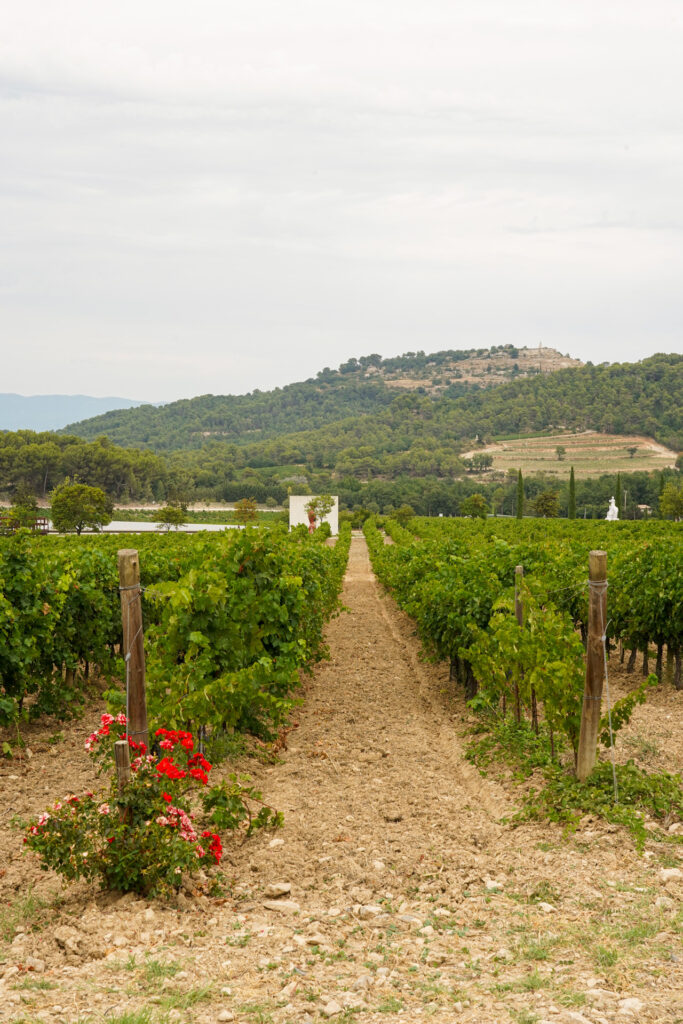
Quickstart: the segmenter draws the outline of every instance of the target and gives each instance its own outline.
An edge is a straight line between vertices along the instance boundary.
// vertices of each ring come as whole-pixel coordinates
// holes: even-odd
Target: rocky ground
[[[308,683],[297,723],[275,763],[251,758],[241,764],[285,817],[285,827],[226,849],[223,896],[186,891],[170,904],[106,896],[84,883],[63,888],[52,874],[42,874],[32,853],[24,856],[15,822],[39,811],[54,798],[94,784],[82,742],[89,723],[36,729],[28,736],[32,757],[0,764],[0,1021],[111,1022],[118,1024],[232,1021],[247,1024],[411,1020],[580,1024],[683,1021],[683,952],[681,942],[683,875],[674,845],[652,839],[641,857],[626,832],[589,818],[572,837],[554,825],[512,827],[500,820],[513,810],[517,796],[513,783],[484,778],[462,757],[467,709],[448,684],[445,668],[422,663],[410,623],[382,593],[370,569],[364,540],[355,537],[343,597],[347,610],[328,627],[331,657]],[[634,717],[623,750],[651,766],[681,770],[681,695],[663,685]],[[614,672],[616,692],[625,679]]]

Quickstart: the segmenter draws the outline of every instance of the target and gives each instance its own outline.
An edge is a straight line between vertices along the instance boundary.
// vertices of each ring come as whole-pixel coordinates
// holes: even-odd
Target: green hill
[[[314,430],[336,420],[376,413],[388,408],[399,394],[419,393],[436,400],[482,391],[518,378],[522,379],[581,364],[550,349],[517,349],[509,345],[491,349],[449,350],[429,355],[420,352],[384,359],[378,355],[350,359],[336,370],[326,368],[311,379],[267,392],[256,391],[240,396],[206,395],[157,407],[147,405],[133,410],[118,409],[68,426],[63,431],[90,440],[105,435],[115,443],[168,451],[186,448],[199,448],[215,440],[243,442],[262,440],[304,430]]]
[[[658,355],[633,364],[571,366],[547,372],[528,363],[523,378],[493,386],[492,378],[522,376],[523,350],[469,353],[413,354],[373,363],[351,360],[335,371],[323,370],[316,379],[266,393],[224,398],[210,396],[176,403],[160,409],[148,407],[108,414],[75,426],[69,434],[0,433],[0,491],[10,497],[24,485],[43,495],[66,475],[103,487],[117,500],[179,499],[233,501],[246,496],[282,502],[288,493],[334,492],[348,508],[363,504],[384,511],[408,501],[419,512],[453,514],[466,494],[482,489],[503,507],[511,480],[495,468],[478,474],[463,453],[476,452],[497,438],[545,433],[561,438],[563,432],[593,430],[606,434],[650,437],[677,453],[683,448],[683,355]],[[663,453],[663,472],[638,471],[635,461],[627,488],[632,502],[656,507],[660,487],[676,458]],[[614,472],[599,485],[594,478],[580,500],[597,515],[616,484]],[[560,465],[527,481],[529,497],[542,488],[566,486]],[[111,423],[110,438],[100,434],[104,423]]]
[[[333,481],[354,478],[364,481],[375,478],[394,479],[401,476],[445,478],[464,473],[465,465],[458,455],[477,439],[482,443],[499,436],[538,433],[547,430],[595,430],[607,433],[648,435],[678,452],[683,446],[683,356],[659,355],[635,364],[602,365],[568,369],[484,391],[478,389],[458,399],[433,398],[413,391],[394,398],[389,406],[371,415],[348,417],[315,429],[257,442],[243,439],[241,445],[212,443],[200,451],[177,452],[172,461],[194,474],[202,472],[206,479],[226,466],[257,471],[263,478],[286,480],[296,466],[329,473]],[[288,466],[286,473],[277,474],[278,466]]]

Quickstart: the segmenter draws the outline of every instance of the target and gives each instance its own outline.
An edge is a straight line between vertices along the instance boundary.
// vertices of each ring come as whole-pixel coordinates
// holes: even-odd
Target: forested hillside
[[[310,381],[268,394],[243,396],[245,417],[232,420],[233,441],[206,429],[201,445],[182,446],[187,434],[187,412],[214,402],[219,416],[220,398],[177,403],[166,410],[176,416],[176,433],[165,436],[160,454],[144,449],[152,443],[152,432],[126,449],[103,437],[91,442],[68,434],[0,433],[0,492],[11,498],[22,486],[43,497],[67,475],[103,488],[114,500],[237,500],[245,496],[282,503],[288,493],[335,492],[347,507],[371,506],[382,512],[406,502],[422,513],[456,514],[464,497],[483,489],[493,508],[512,508],[512,483],[503,473],[478,473],[463,452],[477,450],[494,437],[592,429],[608,433],[651,437],[679,453],[683,446],[683,356],[659,355],[638,363],[569,368],[488,389],[478,387],[455,399],[404,386],[398,391],[381,379],[360,380],[358,369],[322,372],[314,388]],[[624,483],[632,503],[656,507],[664,474],[634,471]],[[598,515],[616,486],[614,474],[577,485],[577,503]],[[546,488],[560,489],[560,508],[566,508],[569,463],[563,476],[546,479],[539,473],[526,481],[528,499]],[[165,410],[149,408],[115,414],[132,434],[138,429],[141,415],[155,417]],[[306,417],[317,426],[264,439],[261,435],[291,421],[306,422]],[[419,372],[424,357],[416,354],[410,366],[383,368],[386,374]],[[166,430],[162,420],[154,420],[155,430]]]
[[[71,425],[64,430],[90,440],[104,434],[119,444],[147,447],[161,452],[202,446],[212,439],[239,442],[264,440],[303,430],[314,430],[333,421],[383,411],[400,393],[409,392],[451,399],[513,381],[582,364],[551,349],[518,349],[508,345],[489,349],[447,350],[432,354],[420,352],[384,359],[379,354],[350,359],[335,370],[324,368],[314,378],[268,392],[255,391],[246,395],[207,395],[158,407],[146,406],[134,410],[117,410]]]

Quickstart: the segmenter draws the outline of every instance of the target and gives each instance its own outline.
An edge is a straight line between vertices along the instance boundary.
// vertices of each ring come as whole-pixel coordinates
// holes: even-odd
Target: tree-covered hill
[[[206,395],[157,407],[148,405],[132,410],[116,410],[71,425],[63,431],[90,440],[105,435],[116,443],[166,451],[202,447],[214,440],[242,443],[269,439],[299,431],[313,430],[337,420],[381,412],[400,394],[423,394],[434,400],[457,397],[498,386],[515,379],[525,379],[581,364],[549,348],[520,350],[508,344],[490,349],[448,350],[428,355],[422,351],[384,359],[379,354],[350,359],[335,370],[325,368],[311,379],[266,392],[256,391],[246,395]]]
[[[125,448],[104,437],[92,441],[65,434],[0,431],[0,495],[11,498],[25,488],[42,497],[67,476],[103,488],[117,500],[179,499],[233,501],[243,497],[279,502],[292,493],[336,492],[347,506],[376,505],[381,511],[407,501],[418,510],[452,514],[465,494],[488,486],[501,502],[507,499],[505,474],[488,471],[477,477],[461,453],[499,437],[571,430],[650,436],[678,452],[683,448],[683,355],[658,355],[638,363],[573,367],[486,389],[477,386],[457,399],[416,387],[394,389],[384,380],[359,381],[358,370],[338,371],[328,391],[317,380],[315,392],[306,383],[255,398],[250,426],[236,420],[233,440],[209,431],[201,445],[182,445],[188,425],[182,414],[187,403],[177,403],[177,437],[161,435],[165,452],[148,451],[149,436]],[[301,408],[309,410],[312,427],[263,437],[269,425],[253,426],[270,406],[283,428],[292,416],[286,401],[294,399],[295,422],[302,423]],[[634,473],[628,487],[632,502],[655,504],[663,474]],[[318,410],[313,394],[329,397],[329,403]],[[541,481],[538,487],[558,486],[557,478]],[[400,367],[402,381],[411,367]],[[604,488],[615,488],[611,478]]]
[[[304,463],[333,471],[338,476],[393,476],[401,472],[447,476],[452,472],[459,452],[477,437],[481,442],[499,436],[538,432],[554,428],[637,434],[652,437],[678,452],[683,446],[683,355],[658,355],[634,364],[603,365],[569,369],[485,391],[478,390],[458,399],[436,398],[414,392],[401,394],[380,412],[333,421],[320,428],[283,435],[266,442],[242,438],[242,444],[224,445],[214,441],[208,451],[187,452],[188,464],[205,465],[210,457],[257,468]]]

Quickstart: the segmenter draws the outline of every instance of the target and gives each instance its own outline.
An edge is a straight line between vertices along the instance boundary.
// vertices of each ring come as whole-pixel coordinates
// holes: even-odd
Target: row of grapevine
[[[344,531],[332,549],[315,536],[287,535],[281,527],[192,536],[141,536],[135,540],[140,552],[151,719],[173,725],[184,723],[220,724],[266,732],[279,721],[290,704],[289,695],[298,678],[297,671],[323,655],[323,624],[336,607],[350,541],[350,530]],[[123,678],[121,619],[116,553],[121,541],[115,537],[56,538],[35,536],[25,531],[0,542],[0,725],[8,726],[46,713],[66,717],[83,698],[86,681],[93,672],[111,681]]]
[[[375,573],[415,621],[424,649],[433,658],[450,662],[452,678],[460,680],[471,698],[480,688],[480,699],[502,703],[522,700],[533,710],[540,700],[550,727],[563,731],[576,751],[583,693],[584,649],[588,609],[587,562],[590,548],[607,549],[609,570],[608,621],[605,626],[608,642],[621,641],[623,648],[645,651],[644,670],[647,675],[649,644],[656,644],[660,671],[665,648],[670,662],[674,662],[673,682],[681,688],[681,645],[683,638],[683,534],[675,524],[649,524],[439,521],[416,519],[411,532],[389,520],[387,530],[395,543],[388,545],[372,520],[365,529]],[[524,629],[520,629],[515,613],[515,586],[524,609]],[[519,564],[524,570],[523,581],[514,572]],[[627,714],[627,705],[617,711],[616,719]],[[630,701],[643,699],[642,687]]]

